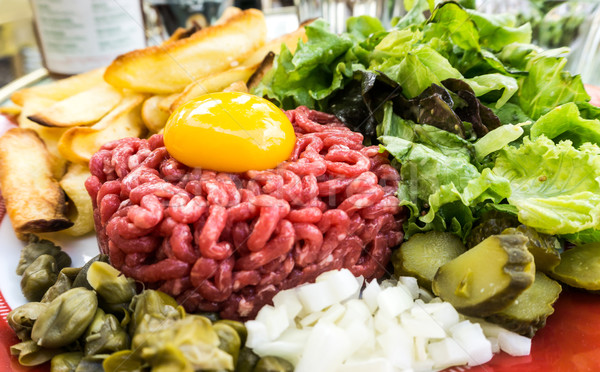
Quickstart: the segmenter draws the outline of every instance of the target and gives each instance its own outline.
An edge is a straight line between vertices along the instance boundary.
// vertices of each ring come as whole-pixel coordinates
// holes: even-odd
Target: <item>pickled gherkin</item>
[[[473,228],[467,237],[466,241],[466,245],[469,249],[475,246],[490,236],[501,234],[505,229],[519,226],[519,222],[516,216],[506,213],[494,210],[484,213],[480,220],[480,223]]]
[[[537,330],[545,326],[546,320],[554,311],[553,305],[557,300],[562,289],[561,285],[540,272],[536,272],[534,283],[520,295],[506,308],[501,311],[486,318],[488,320],[527,337],[533,337]]]
[[[560,281],[573,287],[596,291],[600,290],[600,243],[590,243],[565,250],[561,255],[561,261],[559,265],[553,269],[551,276]]]
[[[415,276],[421,286],[430,289],[432,281],[439,267],[458,256],[466,251],[465,247],[461,241],[456,235],[446,232],[430,231],[430,232],[413,235],[410,239],[402,244],[394,253],[392,260],[394,268],[394,274],[397,276]]]
[[[562,247],[560,243],[556,237],[538,232],[534,229],[525,225],[521,225],[515,228],[509,228],[503,231],[502,234],[514,234],[521,233],[529,239],[527,246],[529,251],[534,257],[536,268],[536,270],[548,273],[560,263],[560,254]]]
[[[242,348],[245,344],[248,336],[248,332],[244,324],[238,321],[231,320],[227,319],[223,319],[215,322],[214,321],[215,325],[221,323],[226,324],[230,326],[234,329],[235,329],[238,334],[240,338]]]
[[[534,283],[535,266],[533,257],[526,247],[528,239],[519,233],[515,235],[494,235],[486,239],[475,247],[440,267],[434,278],[432,285],[433,292],[444,300],[449,302],[460,312],[469,315],[482,317],[490,315],[507,307],[525,290]]]
[[[21,288],[24,296],[30,301],[40,301],[47,290],[55,284],[58,272],[55,258],[53,256],[44,254],[40,256],[25,269],[21,281]]]

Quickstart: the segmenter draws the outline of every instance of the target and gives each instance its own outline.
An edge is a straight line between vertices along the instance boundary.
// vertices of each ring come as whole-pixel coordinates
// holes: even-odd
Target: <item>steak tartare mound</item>
[[[90,160],[91,176],[85,184],[93,202],[95,223],[101,251],[109,255],[111,264],[128,276],[173,296],[189,311],[219,312],[225,318],[252,318],[278,291],[313,281],[322,272],[346,267],[356,276],[362,276],[369,280],[383,276],[393,248],[404,238],[401,230],[402,214],[395,193],[400,176],[377,146],[364,147],[362,135],[351,131],[331,115],[300,107],[286,112],[298,137],[291,157],[275,169],[232,174],[187,167],[170,156],[164,146],[162,135],[154,135],[148,139],[126,138],[104,145]]]

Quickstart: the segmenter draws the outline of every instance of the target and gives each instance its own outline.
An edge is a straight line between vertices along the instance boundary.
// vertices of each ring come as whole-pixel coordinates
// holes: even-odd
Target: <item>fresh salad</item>
[[[94,202],[102,254],[80,268],[69,268],[70,259],[51,242],[33,237],[23,250],[17,271],[27,303],[9,313],[8,322],[21,341],[10,348],[22,365],[37,365],[50,361],[52,371],[232,370],[239,371],[358,371],[437,370],[457,365],[483,365],[501,350],[515,356],[529,354],[532,336],[544,326],[564,285],[591,291],[600,290],[600,108],[592,105],[581,78],[565,70],[567,49],[545,50],[532,44],[532,28],[511,15],[479,13],[471,1],[404,1],[408,12],[387,30],[377,19],[363,15],[348,19],[346,33],[334,34],[324,20],[315,20],[289,37],[262,47],[262,15],[254,10],[222,27],[245,29],[246,16],[256,23],[256,59],[215,75],[214,89],[228,92],[202,97],[210,80],[197,80],[184,88],[188,75],[159,76],[162,82],[135,75],[145,69],[127,68],[129,64],[161,65],[164,49],[153,49],[120,57],[105,73],[92,76],[110,98],[130,102],[124,112],[143,105],[140,116],[130,115],[154,134],[147,139],[117,138],[94,155],[90,147],[92,178],[81,165],[85,188]],[[259,96],[274,102],[275,121],[293,131],[278,167],[257,165],[228,140],[203,134],[206,143],[199,146],[189,114],[205,101],[229,114],[247,102],[257,114],[259,105],[272,105]],[[231,169],[214,165],[182,163],[169,146],[173,121],[184,126],[176,145],[189,140],[184,152],[191,160],[213,160],[193,152],[218,142],[224,164],[248,167]],[[284,171],[290,181],[308,173],[314,184],[285,191],[295,182],[275,183]],[[315,239],[316,255],[293,255],[301,240]],[[202,39],[180,35],[165,45],[193,48]],[[314,203],[304,208],[283,199],[311,193]],[[234,208],[245,224],[222,234]],[[235,123],[260,123],[243,106]],[[225,114],[206,127],[220,136]],[[330,254],[342,241],[346,243],[343,258]],[[122,96],[134,88],[154,95]],[[305,168],[321,164],[324,171],[316,176]],[[289,161],[289,151],[300,148],[302,154]],[[365,169],[350,174],[363,157]],[[233,314],[246,323],[218,318]],[[345,172],[326,173],[332,164]],[[378,196],[376,208],[369,208],[372,195]],[[328,254],[319,253],[325,243],[332,247]],[[48,116],[28,116],[48,124]],[[343,192],[325,188],[338,182]],[[377,225],[365,216],[381,216]],[[235,199],[241,184],[248,189]],[[270,48],[281,45],[277,56]],[[317,197],[331,197],[328,204]]]
[[[286,108],[303,105],[335,114],[349,127],[364,134],[366,139],[391,154],[402,177],[397,196],[409,213],[403,229],[407,240],[394,254],[395,275],[416,275],[420,284],[452,303],[461,312],[493,320],[530,338],[544,324],[561,289],[552,278],[568,285],[589,290],[600,290],[598,267],[600,248],[600,108],[590,104],[581,77],[564,70],[566,48],[546,50],[531,44],[532,32],[529,24],[518,26],[515,16],[484,14],[455,2],[445,2],[433,8],[430,1],[415,1],[412,8],[388,30],[375,18],[363,16],[348,19],[346,32],[338,35],[329,31],[327,23],[319,19],[307,27],[308,42],[299,45],[294,55],[283,47],[277,61],[254,91]],[[494,267],[489,258],[493,249],[500,249],[504,266]],[[510,277],[504,287],[486,291],[489,281]],[[480,281],[470,268],[481,266]],[[508,239],[520,235],[527,239]],[[485,250],[472,248],[486,246]]]

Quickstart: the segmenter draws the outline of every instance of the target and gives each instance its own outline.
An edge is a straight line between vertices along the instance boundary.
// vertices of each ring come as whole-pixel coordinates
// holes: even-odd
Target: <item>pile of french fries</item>
[[[162,130],[171,112],[187,101],[203,94],[222,91],[248,91],[272,65],[274,54],[279,52],[283,42],[293,53],[299,40],[306,38],[303,26],[291,33],[271,41],[266,41],[266,24],[262,12],[252,9],[243,11],[236,8],[229,8],[214,26],[198,30],[177,30],[170,38],[160,45],[133,51],[118,57],[107,67],[15,92],[11,98],[15,105],[9,109],[18,112],[18,128],[10,129],[0,140],[0,186],[13,227],[18,237],[25,239],[28,234],[60,231],[75,236],[83,235],[93,230],[92,205],[83,183],[89,175],[88,163],[91,157],[104,143],[126,137],[146,137]]]

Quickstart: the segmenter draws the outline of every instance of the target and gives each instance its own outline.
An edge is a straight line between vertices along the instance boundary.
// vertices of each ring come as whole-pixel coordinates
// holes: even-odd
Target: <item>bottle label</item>
[[[115,57],[129,51],[145,47],[146,43],[143,18],[140,0],[33,0],[32,4],[40,40],[47,68],[54,73],[65,74],[72,74],[79,73],[110,64]]]

